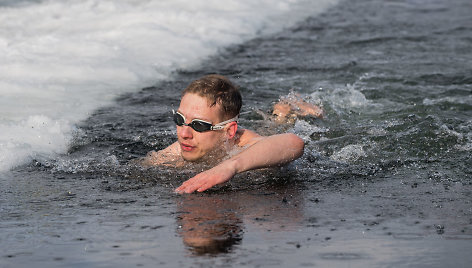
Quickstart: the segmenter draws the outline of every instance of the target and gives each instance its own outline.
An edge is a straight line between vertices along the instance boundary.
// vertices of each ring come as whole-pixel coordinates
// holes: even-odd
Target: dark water
[[[468,267],[472,259],[472,160],[472,3],[467,0],[439,1],[360,1],[345,1],[317,17],[310,18],[293,28],[228,48],[194,69],[178,71],[168,80],[118,99],[116,105],[99,110],[82,124],[69,154],[54,160],[41,159],[5,175],[0,181],[0,215],[1,267],[56,267],[133,267],[265,266],[404,267]],[[129,160],[163,148],[174,141],[175,130],[169,112],[178,105],[180,92],[190,81],[208,73],[220,73],[228,76],[240,86],[245,100],[241,125],[265,134],[288,131],[297,133],[306,140],[305,156],[281,170],[256,171],[238,175],[229,183],[206,193],[180,196],[173,194],[173,189],[198,171],[198,167],[179,170],[157,168],[146,170],[127,165]],[[298,92],[306,101],[322,105],[326,112],[326,119],[300,118],[295,125],[276,126],[263,118],[256,110],[269,112],[272,104],[292,90]]]

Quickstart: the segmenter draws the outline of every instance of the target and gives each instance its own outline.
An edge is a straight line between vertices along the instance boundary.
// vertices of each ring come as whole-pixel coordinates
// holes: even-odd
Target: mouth
[[[182,150],[187,152],[191,151],[196,147],[187,144],[181,143],[180,144]]]

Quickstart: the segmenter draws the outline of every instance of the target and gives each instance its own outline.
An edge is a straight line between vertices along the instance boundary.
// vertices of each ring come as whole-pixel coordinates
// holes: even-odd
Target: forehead
[[[178,111],[182,113],[186,118],[187,120],[198,119],[206,120],[208,121],[215,122],[220,119],[221,113],[220,105],[218,104],[211,106],[209,101],[205,98],[193,93],[187,93],[182,97]]]

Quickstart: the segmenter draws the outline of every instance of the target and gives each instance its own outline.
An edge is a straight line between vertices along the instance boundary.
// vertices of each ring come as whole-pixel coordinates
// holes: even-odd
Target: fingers
[[[198,192],[202,192],[212,187],[211,185],[206,184],[202,186],[197,189]]]
[[[192,193],[196,191],[201,192],[202,192],[212,187],[207,185],[200,186],[202,185],[182,185],[175,190],[175,192],[180,194],[185,193]]]
[[[195,191],[202,192],[210,188],[216,184],[210,182],[208,178],[201,178],[203,177],[198,175],[186,181],[179,187],[175,189],[176,194],[177,193],[192,193]]]
[[[191,179],[190,179],[185,182],[179,187],[174,191],[177,193],[191,193],[195,191],[198,187],[193,186]]]
[[[235,172],[233,169],[229,169],[223,166],[218,166],[204,172],[200,173],[186,181],[179,187],[175,189],[175,193],[191,193],[195,191],[202,192],[216,185],[227,181],[234,176]]]
[[[182,185],[175,189],[176,194],[177,193],[192,193],[196,191],[201,192],[202,192],[220,183],[217,177],[209,175],[202,174],[198,174],[198,175],[182,183]]]

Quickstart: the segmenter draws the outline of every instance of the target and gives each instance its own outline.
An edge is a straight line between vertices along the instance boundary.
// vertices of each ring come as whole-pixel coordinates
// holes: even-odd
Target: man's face
[[[224,131],[220,130],[216,131],[198,132],[188,126],[182,125],[184,126],[177,126],[177,134],[178,140],[181,150],[181,154],[184,159],[188,161],[196,161],[200,159],[204,156],[213,151],[220,148],[224,138]],[[187,93],[182,97],[178,111],[180,113],[185,116],[186,124],[190,123],[193,119],[200,119],[211,123],[214,125],[223,121],[219,104],[210,107],[207,99],[192,93]]]

